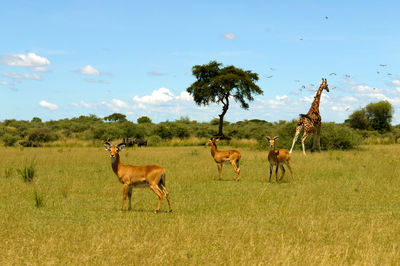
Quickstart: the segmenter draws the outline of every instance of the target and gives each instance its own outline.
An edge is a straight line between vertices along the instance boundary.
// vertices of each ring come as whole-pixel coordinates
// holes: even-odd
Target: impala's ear
[[[121,151],[126,147],[124,143],[121,143],[117,145],[118,151]]]
[[[105,150],[110,151],[111,151],[110,146],[109,146],[106,144],[104,144],[104,146]]]
[[[270,141],[272,139],[268,136],[265,137],[267,141]]]
[[[275,136],[273,139],[274,141],[278,141],[279,140],[279,136]]]
[[[219,142],[220,140],[220,138],[216,138],[215,141],[215,142]]]

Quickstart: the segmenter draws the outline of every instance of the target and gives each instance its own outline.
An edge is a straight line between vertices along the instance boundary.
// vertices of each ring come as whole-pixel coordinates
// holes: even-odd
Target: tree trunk
[[[222,112],[219,116],[220,120],[219,118],[219,129],[218,136],[222,137],[224,136],[223,133],[223,121],[224,117],[228,110],[229,106],[229,100],[227,96],[226,101],[226,103],[225,104],[222,100],[223,106]]]

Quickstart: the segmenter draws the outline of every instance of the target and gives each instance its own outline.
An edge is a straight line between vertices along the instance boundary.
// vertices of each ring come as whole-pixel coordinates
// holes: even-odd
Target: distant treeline
[[[147,139],[150,146],[168,145],[172,143],[184,143],[181,145],[198,145],[218,132],[219,119],[214,119],[209,122],[199,122],[191,120],[187,117],[183,117],[179,120],[154,123],[147,117],[140,117],[136,123],[127,120],[125,115],[116,113],[104,118],[100,118],[94,115],[82,116],[76,118],[42,122],[37,116],[30,121],[10,119],[0,122],[0,137],[4,146],[14,146],[23,141],[30,141],[50,146],[54,143],[69,140],[83,141],[95,143],[106,140],[120,140],[125,137]],[[350,121],[340,124],[331,122],[323,123],[321,133],[321,146],[323,150],[336,149],[351,149],[360,144],[391,143],[400,143],[400,126],[391,126],[389,130],[382,131],[351,128]],[[267,135],[273,136],[280,135],[278,147],[285,148],[290,147],[295,131],[297,120],[287,121],[271,122],[255,119],[232,123],[224,122],[224,134],[232,139],[232,145],[238,144],[237,140],[254,140],[247,143],[260,148],[266,148],[266,142],[263,138]],[[307,140],[308,149],[312,143],[312,135]],[[192,141],[197,138],[202,141]],[[300,141],[296,144],[300,146]]]

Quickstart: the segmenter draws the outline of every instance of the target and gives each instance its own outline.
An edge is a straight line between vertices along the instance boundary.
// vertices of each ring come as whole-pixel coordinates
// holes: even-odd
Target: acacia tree
[[[240,103],[241,108],[245,109],[249,109],[249,101],[254,101],[253,94],[263,94],[263,92],[255,83],[258,79],[258,74],[247,71],[231,66],[222,67],[222,64],[212,60],[209,64],[193,66],[192,71],[197,80],[187,89],[187,92],[192,95],[194,100],[197,105],[208,105],[212,103],[222,104],[222,112],[219,116],[219,130],[218,135],[223,137],[223,119],[229,108],[230,99]]]

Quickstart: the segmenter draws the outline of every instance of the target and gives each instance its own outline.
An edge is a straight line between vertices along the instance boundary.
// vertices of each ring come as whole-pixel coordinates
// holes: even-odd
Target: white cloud
[[[0,85],[8,86],[12,84],[11,83],[6,81],[0,81]]]
[[[396,89],[399,93],[400,91],[400,87],[397,87]]]
[[[81,67],[80,72],[81,74],[86,75],[100,76],[100,71],[96,69],[90,65],[86,65],[88,66]]]
[[[352,96],[345,96],[347,97],[344,97],[343,96],[342,101],[351,102],[357,102],[357,98],[356,98]]]
[[[92,83],[99,83],[104,84],[108,84],[110,83],[106,80],[97,80],[89,78],[87,78],[83,79],[87,82]]]
[[[1,58],[1,62],[4,64],[11,66],[35,67],[41,67],[52,64],[51,63],[46,57],[42,57],[31,52],[26,53],[28,54],[12,54],[6,55]]]
[[[32,70],[32,71],[36,72],[40,72],[45,73],[49,71],[44,67],[40,66],[37,67],[33,67]]]
[[[28,73],[22,74],[17,73],[13,72],[9,72],[11,73],[3,73],[2,76],[10,78],[16,81],[19,81],[23,79],[40,80],[42,79],[39,75],[35,73],[31,74],[26,74]]]
[[[147,74],[151,76],[165,76],[166,74],[159,72],[148,72]]]
[[[229,40],[236,40],[237,38],[237,36],[233,33],[225,33],[223,36],[224,39]]]
[[[393,84],[398,86],[399,84],[400,86],[400,80],[395,80],[391,82],[393,83]]]
[[[130,105],[123,101],[118,99],[112,99],[111,101],[111,105],[116,107],[119,108],[126,108],[126,109],[130,108]]]
[[[282,95],[284,96],[276,96],[276,100],[280,101],[281,100],[287,99],[289,97],[286,95]]]
[[[50,110],[55,110],[59,109],[58,105],[48,102],[44,100],[43,100],[39,102],[39,105],[44,108],[46,108]]]
[[[174,100],[174,96],[169,89],[165,88],[159,88],[158,90],[154,90],[151,95],[141,97],[137,96],[134,96],[133,99],[134,102],[151,104],[162,103],[164,103],[172,100],[173,98]]]
[[[176,99],[185,101],[189,101],[193,100],[192,96],[186,91],[182,91],[180,95],[176,97]]]

